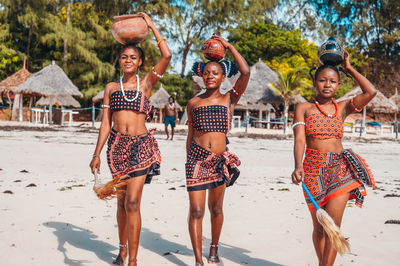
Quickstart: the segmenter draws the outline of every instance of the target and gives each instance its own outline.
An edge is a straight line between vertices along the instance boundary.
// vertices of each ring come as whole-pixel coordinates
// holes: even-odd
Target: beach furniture
[[[371,127],[379,130],[380,131],[380,135],[384,134],[383,133],[384,128],[389,129],[390,133],[393,134],[393,127],[394,129],[393,125],[384,125],[379,123],[379,122],[374,121],[372,122],[368,122],[366,123],[367,127]]]

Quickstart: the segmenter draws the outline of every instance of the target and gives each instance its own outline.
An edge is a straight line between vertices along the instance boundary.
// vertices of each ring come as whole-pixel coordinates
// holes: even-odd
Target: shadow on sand
[[[63,253],[64,257],[64,263],[67,265],[79,266],[88,265],[88,263],[93,263],[90,261],[73,259],[68,257],[67,251],[64,246],[66,243],[80,249],[86,250],[95,253],[98,258],[103,261],[110,264],[113,259],[117,256],[111,252],[117,250],[118,248],[107,243],[96,239],[98,236],[94,234],[88,230],[74,225],[62,222],[56,222],[52,221],[43,223],[44,226],[55,229],[53,233],[57,237],[58,241],[58,250]]]
[[[86,260],[81,260],[73,259],[68,257],[67,250],[63,245],[68,244],[80,249],[86,250],[95,253],[98,258],[106,263],[110,263],[117,256],[111,252],[118,251],[117,247],[96,239],[98,236],[94,234],[87,229],[63,222],[56,222],[52,221],[43,223],[44,226],[54,229],[54,234],[58,240],[58,250],[64,254],[64,263],[68,265],[81,266],[93,262]],[[178,258],[176,254],[187,256],[194,260],[192,249],[180,244],[162,238],[160,234],[151,231],[147,228],[142,227],[140,242],[140,246],[153,252],[163,257],[175,265],[188,265]],[[255,265],[272,266],[281,265],[266,260],[252,257],[248,255],[251,251],[226,244],[220,243],[220,254],[222,261],[227,260],[232,261],[240,265]],[[204,244],[203,249],[204,261],[208,253],[208,246]],[[210,243],[210,239],[205,239],[205,243]]]

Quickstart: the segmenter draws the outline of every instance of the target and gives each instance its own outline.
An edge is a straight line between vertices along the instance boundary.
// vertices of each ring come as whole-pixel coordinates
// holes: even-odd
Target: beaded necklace
[[[335,107],[335,113],[333,114],[329,114],[324,111],[321,107],[319,103],[315,97],[314,99],[315,103],[319,111],[324,115],[331,118],[336,117],[338,113],[338,108],[339,110],[337,102],[333,99],[332,100],[333,103]]]
[[[136,92],[137,90],[136,96],[132,99],[127,98],[125,94],[125,92],[123,86],[123,79],[124,75],[120,76],[120,84],[121,90],[123,97],[126,101],[131,102],[135,101],[138,97],[140,91],[139,82],[140,82],[138,74],[136,74],[137,85],[137,89]]]
[[[174,109],[175,108],[175,104],[173,102],[172,104],[168,103],[168,104],[170,108],[170,109]]]

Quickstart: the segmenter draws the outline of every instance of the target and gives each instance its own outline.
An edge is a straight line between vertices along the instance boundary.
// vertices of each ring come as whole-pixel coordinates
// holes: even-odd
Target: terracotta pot
[[[141,15],[133,14],[135,15],[130,15],[114,16],[114,22],[111,27],[113,36],[119,43],[123,44],[134,43],[134,44],[142,42],[146,37],[148,32],[148,28],[147,24]]]
[[[224,46],[223,46],[221,42],[215,39],[209,39],[203,44],[202,49],[203,55],[208,59],[212,61],[218,61],[225,57],[226,50]]]

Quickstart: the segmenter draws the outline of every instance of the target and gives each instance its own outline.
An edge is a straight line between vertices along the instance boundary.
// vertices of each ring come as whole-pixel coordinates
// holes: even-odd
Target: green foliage
[[[250,66],[257,62],[260,58],[264,61],[270,61],[274,60],[281,62],[293,56],[301,57],[307,66],[311,67],[317,63],[317,53],[318,47],[304,38],[299,30],[289,31],[282,30],[272,23],[266,24],[262,22],[255,22],[247,26],[242,26],[234,29],[229,37],[229,40],[246,59]]]
[[[5,78],[16,71],[17,71],[17,63],[19,60],[18,56],[17,51],[11,48],[12,44],[10,40],[10,35],[8,29],[8,25],[4,24],[0,26],[0,80],[4,79]]]

